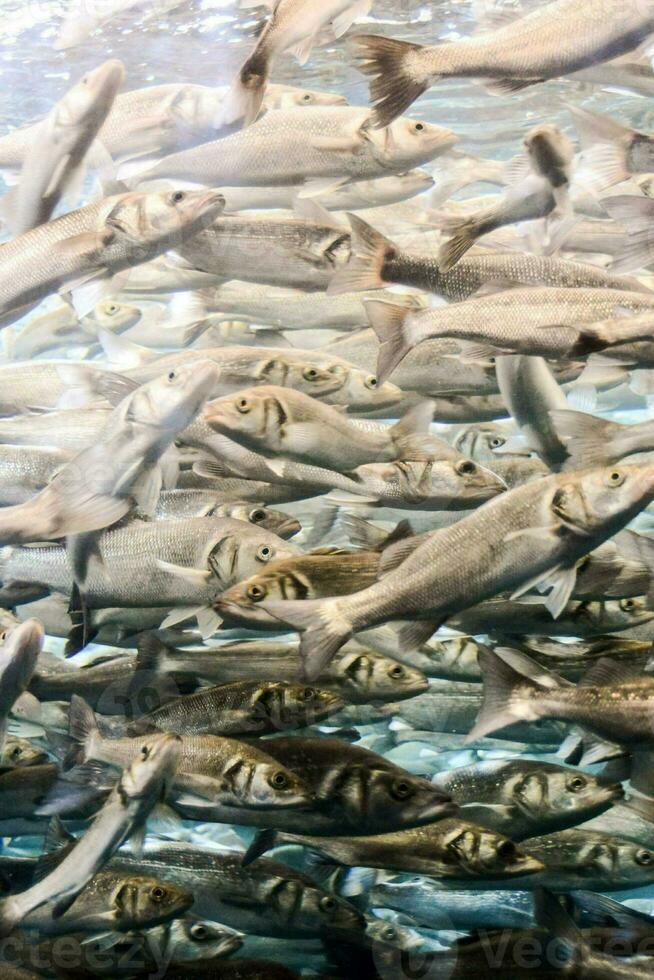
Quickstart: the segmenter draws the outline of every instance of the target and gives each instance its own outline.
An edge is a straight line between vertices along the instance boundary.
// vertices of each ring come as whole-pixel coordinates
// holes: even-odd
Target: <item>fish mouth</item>
[[[215,956],[220,958],[225,957],[241,949],[243,945],[243,941],[240,936],[231,936],[221,941],[215,949]]]
[[[424,823],[459,816],[461,811],[458,806],[454,801],[445,799],[441,796],[440,798],[424,806],[419,813],[419,820]]]
[[[510,867],[505,869],[506,876],[519,876],[536,873],[545,870],[545,864],[541,861],[533,856],[522,852],[516,856],[514,863]]]
[[[601,797],[600,801],[611,800],[619,800],[625,798],[625,793],[622,784],[618,783],[611,783],[607,784],[600,784]]]
[[[278,536],[286,539],[290,538],[302,530],[302,526],[298,519],[290,518],[282,523],[281,523],[277,530]]]
[[[223,193],[213,190],[198,193],[196,208],[197,215],[207,222],[207,226],[224,211],[226,204],[226,199]]]

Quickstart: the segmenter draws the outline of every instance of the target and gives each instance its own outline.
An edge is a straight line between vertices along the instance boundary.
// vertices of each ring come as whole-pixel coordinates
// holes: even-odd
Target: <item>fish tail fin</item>
[[[351,257],[346,266],[337,272],[332,279],[327,290],[328,294],[334,295],[346,292],[380,288],[385,285],[383,271],[385,262],[395,254],[395,247],[392,242],[362,219],[348,212],[352,233]]]
[[[475,226],[473,222],[467,221],[455,225],[453,237],[443,244],[438,252],[437,263],[440,273],[445,273],[451,270],[476,241]]]
[[[467,743],[475,741],[495,731],[520,720],[536,720],[539,716],[536,707],[522,695],[526,688],[534,691],[547,690],[544,686],[529,678],[515,669],[496,653],[490,650],[480,650],[478,657],[484,684],[484,699],[475,724],[466,738]]]
[[[552,409],[549,413],[557,434],[563,441],[574,465],[579,466],[593,465],[600,459],[606,459],[611,452],[613,429],[619,434],[619,426],[589,414],[567,409]]]
[[[135,672],[144,671],[156,674],[165,674],[169,672],[169,666],[168,659],[169,655],[174,653],[174,649],[164,644],[154,633],[144,633],[139,635],[137,642],[137,655],[135,667]]]
[[[545,929],[555,938],[562,948],[563,956],[556,959],[565,961],[560,965],[561,973],[568,976],[581,976],[583,961],[587,959],[591,951],[590,947],[578,927],[562,904],[563,899],[544,888],[538,887],[534,893],[534,917],[538,926]]]
[[[262,59],[256,49],[252,56],[245,62],[224,98],[218,110],[214,120],[214,126],[218,129],[240,123],[245,127],[251,124],[257,118],[265,95],[268,72],[267,58]]]
[[[244,868],[260,857],[275,847],[280,843],[280,832],[273,828],[267,828],[258,832],[242,857],[241,864]]]
[[[358,35],[353,37],[350,43],[358,62],[359,70],[372,78],[369,83],[371,99],[375,104],[373,119],[375,125],[378,129],[386,126],[405,111],[430,85],[429,76],[415,70],[416,55],[422,50],[422,46],[381,36],[369,35]]]
[[[612,197],[602,198],[602,205],[613,219],[624,225],[627,236],[627,242],[621,254],[617,256],[609,266],[611,272],[628,272],[648,266],[654,260],[654,238],[652,234],[652,225],[654,221],[654,199],[634,195],[619,195]]]
[[[377,363],[377,376],[380,383],[386,380],[408,353],[412,346],[406,331],[406,320],[411,311],[406,307],[375,299],[365,301],[366,314],[380,344]]]
[[[352,636],[353,630],[352,624],[342,615],[338,602],[334,599],[283,601],[261,603],[262,607],[274,617],[301,632],[299,652],[301,675],[307,681],[315,680],[345,642]]]
[[[583,152],[579,165],[585,185],[595,192],[599,192],[615,184],[626,180],[630,175],[627,163],[627,155],[634,132],[609,118],[583,108],[568,104],[567,106],[579,135]]]
[[[66,756],[63,766],[64,770],[69,770],[75,766],[88,762],[92,757],[94,739],[100,734],[93,710],[80,696],[73,694],[71,698],[69,712],[69,725],[68,734],[70,739],[75,743]]]

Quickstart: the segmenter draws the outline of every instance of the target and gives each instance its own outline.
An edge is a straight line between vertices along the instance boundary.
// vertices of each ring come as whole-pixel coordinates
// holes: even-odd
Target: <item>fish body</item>
[[[33,447],[2,445],[0,449],[0,505],[4,507],[23,503],[31,499],[45,487],[70,459],[70,453],[61,450]]]

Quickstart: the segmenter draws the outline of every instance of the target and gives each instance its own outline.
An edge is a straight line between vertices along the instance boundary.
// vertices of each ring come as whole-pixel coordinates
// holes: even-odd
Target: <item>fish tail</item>
[[[585,971],[582,964],[591,957],[592,953],[591,949],[578,927],[562,904],[560,898],[545,888],[538,887],[534,893],[534,918],[538,926],[547,930],[551,935],[555,937],[562,950],[565,961],[561,970],[562,974],[568,976],[580,976]]]
[[[580,166],[584,185],[594,192],[599,192],[630,177],[627,156],[633,137],[633,131],[609,118],[586,109],[568,104],[567,106],[579,135],[584,152]]]
[[[608,212],[610,217],[624,225],[627,236],[627,242],[620,255],[615,258],[608,268],[613,272],[628,272],[648,266],[654,260],[654,238],[651,233],[654,220],[654,199],[634,195],[620,195],[602,199],[602,205]]]
[[[252,863],[257,859],[275,847],[280,843],[280,832],[272,828],[267,828],[258,832],[249,846],[244,853],[240,864],[245,867]]]
[[[383,269],[387,260],[395,255],[396,249],[392,242],[362,219],[353,214],[347,214],[352,229],[351,246],[351,257],[346,265],[333,276],[327,290],[328,294],[334,295],[347,292],[380,288],[384,286]]]
[[[265,94],[269,67],[267,57],[258,47],[243,65],[226,94],[217,112],[213,125],[218,129],[240,123],[245,127],[251,124],[258,116]]]
[[[71,698],[69,712],[69,738],[75,743],[66,756],[63,765],[64,770],[68,770],[78,765],[86,763],[92,756],[94,739],[100,734],[93,710],[80,696],[73,694]]]
[[[301,633],[299,653],[300,659],[300,671],[303,679],[310,682],[317,678],[345,642],[352,636],[353,630],[352,624],[343,616],[336,599],[321,599],[319,600],[275,601],[261,603],[262,607],[275,618],[293,627]]]
[[[467,743],[475,741],[495,731],[520,720],[537,720],[539,714],[534,704],[524,698],[522,693],[527,689],[546,691],[547,688],[516,670],[496,653],[490,650],[480,650],[478,657],[480,667],[482,671],[484,687],[484,699],[475,724],[466,738]]]
[[[468,221],[457,224],[454,236],[443,244],[439,251],[437,259],[438,268],[441,273],[445,273],[451,270],[476,241],[475,223]]]
[[[405,306],[401,306],[382,300],[366,300],[365,306],[368,319],[380,343],[377,362],[377,376],[380,383],[386,380],[409,352],[413,345],[407,335],[406,320],[411,310]]]
[[[350,42],[358,61],[358,67],[365,74],[372,77],[369,84],[371,99],[375,104],[373,119],[375,127],[380,128],[386,126],[405,111],[430,85],[430,77],[423,72],[416,74],[416,54],[422,50],[422,46],[389,38],[372,35],[356,35]]]
[[[586,413],[565,409],[555,409],[549,413],[557,434],[564,443],[574,466],[579,467],[596,465],[598,460],[619,459],[621,453],[612,447],[611,429],[615,428],[619,434],[619,427],[615,424]]]
[[[144,671],[160,675],[167,674],[169,670],[168,658],[170,654],[175,653],[173,649],[165,644],[153,633],[144,633],[139,636],[137,643],[137,655],[135,667],[135,672]]]

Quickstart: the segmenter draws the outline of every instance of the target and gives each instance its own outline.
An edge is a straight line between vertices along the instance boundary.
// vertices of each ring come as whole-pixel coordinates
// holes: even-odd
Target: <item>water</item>
[[[83,73],[108,58],[121,58],[126,70],[126,89],[175,82],[227,86],[253,46],[252,35],[264,8],[239,10],[235,4],[198,0],[188,0],[166,11],[143,4],[117,16],[77,47],[58,53],[53,45],[66,4],[56,2],[0,0],[0,69],[3,78],[0,99],[0,135],[41,117]],[[430,89],[409,111],[410,116],[451,128],[459,136],[458,150],[482,157],[506,161],[522,151],[523,136],[538,122],[554,122],[574,139],[575,133],[565,106],[566,101],[611,115],[640,130],[654,129],[654,111],[649,98],[568,78],[539,85],[511,95],[490,97],[476,81],[446,80]],[[440,772],[482,760],[518,757],[516,744],[493,739],[479,749],[464,747],[462,735],[425,731],[405,721],[401,704],[395,710],[352,712],[322,726],[316,737],[356,726],[357,744],[377,752],[409,772],[431,777]],[[356,28],[420,43],[470,36],[476,26],[473,0],[421,3],[416,0],[375,0],[372,13]],[[344,94],[352,105],[368,104],[368,87],[339,42],[314,49],[307,65],[300,69],[290,55],[279,58],[271,80]],[[320,943],[250,937],[239,955],[266,957],[301,971],[328,971]],[[255,829],[237,825],[185,821],[182,829],[162,821],[155,828],[161,835],[172,834],[203,848],[217,846],[241,849],[252,842]],[[420,951],[446,948],[453,934],[443,908],[433,922],[416,906],[415,931],[404,939]],[[611,404],[606,398],[592,407],[597,413],[626,423],[650,417],[647,401],[622,388]],[[46,745],[43,716],[12,723],[12,731],[34,738],[36,744]],[[316,513],[313,503],[284,504],[284,509],[300,518],[305,528],[297,540],[306,543]],[[41,838],[17,838],[7,842],[8,853],[39,853]],[[359,876],[346,876],[345,892],[365,909]],[[546,744],[524,755],[525,759],[555,762],[554,746]],[[390,509],[358,511],[391,527],[399,515]],[[395,980],[406,975],[406,965],[379,966],[383,980]],[[638,908],[653,911],[654,890],[636,889]],[[314,336],[289,336],[292,342],[307,348],[320,346],[323,338],[317,330]],[[406,920],[390,909],[370,905],[381,919],[406,925]],[[455,194],[460,199],[498,190],[480,183]],[[216,641],[252,638],[257,634],[231,629],[220,633]],[[429,512],[413,515],[415,530],[427,530],[432,526]],[[447,170],[447,162],[438,159],[424,167],[437,177]],[[51,635],[46,649],[62,654],[64,637]],[[406,233],[406,220],[383,228],[390,237]],[[324,541],[347,546],[347,539],[337,527]],[[297,852],[289,849],[282,855],[289,864],[306,865]],[[651,530],[652,514],[644,513],[634,525]],[[651,639],[651,628],[646,626],[629,634]],[[104,654],[111,648],[93,644],[89,651]],[[380,871],[378,883],[397,876]],[[413,200],[417,213],[428,196]],[[92,181],[86,181],[86,198],[94,192]],[[73,360],[81,353],[77,347],[67,352]],[[357,967],[342,976],[362,976]],[[462,928],[459,905],[456,930]],[[443,681],[431,680],[432,692]],[[372,882],[363,880],[363,894]],[[61,713],[53,724],[61,728]]]

